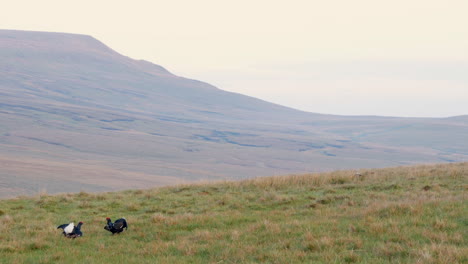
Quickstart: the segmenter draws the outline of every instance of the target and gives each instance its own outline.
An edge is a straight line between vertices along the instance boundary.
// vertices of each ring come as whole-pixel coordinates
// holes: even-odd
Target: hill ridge
[[[446,161],[468,161],[468,122],[465,118],[445,119],[416,118],[352,117],[307,113],[239,94],[224,91],[209,84],[174,75],[156,64],[135,60],[108,49],[105,45],[92,37],[71,34],[0,30],[0,162],[3,166],[0,172],[0,181],[7,183],[0,187],[0,196],[11,196],[45,189],[49,192],[91,190],[115,190],[203,180],[226,179],[240,179],[259,176],[369,167],[382,167]],[[72,179],[63,177],[72,174]],[[54,38],[65,39],[57,42]]]

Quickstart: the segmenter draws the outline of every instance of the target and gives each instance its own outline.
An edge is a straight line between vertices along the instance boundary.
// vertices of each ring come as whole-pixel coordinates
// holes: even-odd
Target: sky
[[[1,0],[0,29],[8,29],[63,32],[91,35],[118,52],[135,59],[144,59],[164,67],[178,75],[207,82],[221,89],[248,95],[279,104],[310,112],[345,115],[366,115],[432,117],[443,117],[468,114],[468,4],[467,0],[329,0],[325,1],[307,0],[235,0],[160,1],[156,0],[86,0],[76,1],[66,0],[16,1]]]

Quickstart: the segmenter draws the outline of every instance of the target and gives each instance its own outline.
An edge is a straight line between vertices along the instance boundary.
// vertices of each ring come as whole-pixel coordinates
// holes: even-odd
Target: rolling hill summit
[[[44,189],[49,193],[91,191],[104,191],[150,187],[205,180],[245,179],[250,177],[344,169],[385,167],[421,163],[468,161],[468,116],[445,118],[410,118],[367,116],[338,116],[303,112],[239,94],[224,91],[206,83],[174,75],[164,68],[147,61],[131,59],[116,52],[91,36],[61,33],[0,30],[0,184],[0,195],[4,197],[35,193]]]

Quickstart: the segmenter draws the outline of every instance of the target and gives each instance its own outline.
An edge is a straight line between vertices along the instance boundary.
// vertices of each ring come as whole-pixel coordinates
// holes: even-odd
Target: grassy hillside
[[[468,163],[362,170],[359,177],[354,171],[339,171],[331,173],[264,178],[242,181],[179,186],[166,188],[94,194],[82,192],[78,194],[42,195],[0,201],[0,261],[4,263],[468,263],[467,231],[468,227]],[[83,221],[83,237],[72,240],[64,238],[56,226],[70,221]],[[125,217],[129,223],[129,231],[113,236],[104,229],[105,217]]]

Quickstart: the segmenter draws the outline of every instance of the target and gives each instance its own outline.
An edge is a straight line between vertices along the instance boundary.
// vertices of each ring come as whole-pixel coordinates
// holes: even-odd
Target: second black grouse
[[[121,233],[125,229],[123,228],[128,229],[128,227],[127,222],[125,218],[121,218],[117,220],[113,223],[109,217],[106,218],[107,222],[107,225],[103,228],[106,230],[107,230],[113,234],[117,233]]]

